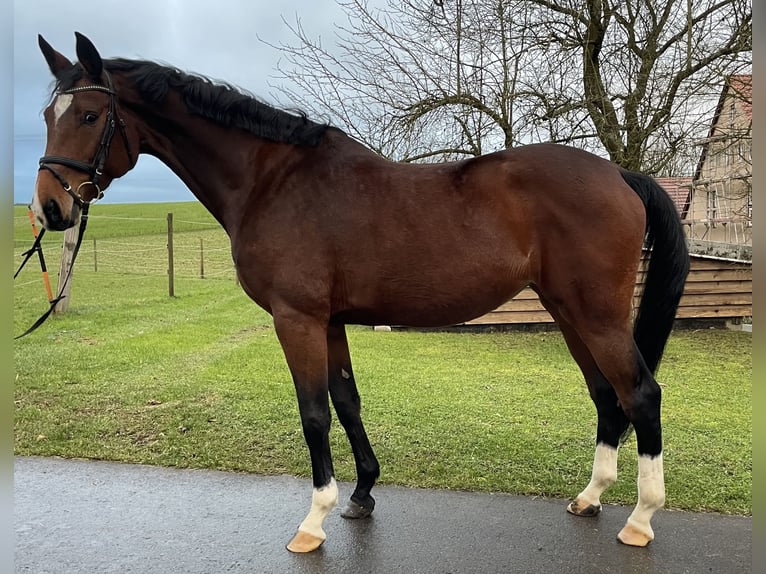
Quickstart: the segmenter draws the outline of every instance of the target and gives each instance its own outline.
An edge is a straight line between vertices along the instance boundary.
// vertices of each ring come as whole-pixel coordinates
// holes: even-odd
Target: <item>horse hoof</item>
[[[602,508],[600,504],[596,505],[590,504],[586,506],[581,506],[576,500],[569,503],[567,507],[567,511],[572,514],[577,516],[588,517],[592,517],[598,515],[601,511]]]
[[[350,499],[347,505],[341,510],[341,517],[349,519],[360,519],[369,517],[372,513],[374,509],[374,499],[369,496],[369,503],[365,505],[361,505],[352,499]]]
[[[294,553],[306,553],[314,551],[321,546],[324,541],[324,538],[317,537],[304,531],[298,531],[292,540],[286,546],[287,550]]]
[[[620,532],[617,537],[620,542],[629,546],[644,547],[648,545],[654,538],[653,531],[648,533],[641,530],[628,522]]]

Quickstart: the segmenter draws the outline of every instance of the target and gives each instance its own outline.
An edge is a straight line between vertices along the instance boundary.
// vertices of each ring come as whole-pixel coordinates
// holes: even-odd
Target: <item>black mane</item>
[[[302,112],[293,113],[278,109],[256,99],[253,95],[224,82],[217,82],[203,76],[188,73],[176,68],[149,61],[122,59],[108,59],[103,61],[106,71],[125,73],[135,84],[142,97],[153,103],[160,103],[171,89],[179,91],[185,104],[191,112],[227,127],[243,129],[259,137],[283,143],[312,147],[318,145],[329,125],[313,122]],[[70,88],[84,75],[81,66],[76,66],[70,73],[58,79],[55,90],[65,90]]]

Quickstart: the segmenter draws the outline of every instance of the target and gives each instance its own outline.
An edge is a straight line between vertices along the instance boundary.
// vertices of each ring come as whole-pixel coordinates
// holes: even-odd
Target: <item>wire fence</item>
[[[77,258],[76,269],[87,269],[100,273],[111,273],[150,276],[170,275],[171,282],[174,278],[237,279],[231,255],[229,237],[217,223],[185,220],[174,220],[171,229],[166,218],[97,216],[92,214]],[[31,245],[33,238],[28,217],[15,216],[14,221],[15,232],[14,261],[19,265],[23,254]],[[59,234],[50,233],[45,236],[43,243],[46,262],[51,275],[57,275],[60,264],[63,242]],[[119,220],[130,223],[125,228],[126,236],[114,237],[114,227],[106,220]],[[41,281],[37,278],[16,283],[17,287]],[[37,264],[31,261],[29,265]]]

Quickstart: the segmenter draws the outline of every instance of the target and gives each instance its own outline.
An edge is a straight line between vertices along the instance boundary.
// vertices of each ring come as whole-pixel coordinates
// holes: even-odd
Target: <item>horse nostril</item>
[[[50,199],[43,204],[43,212],[47,220],[49,228],[61,230],[63,228],[63,219],[59,204],[52,199]]]

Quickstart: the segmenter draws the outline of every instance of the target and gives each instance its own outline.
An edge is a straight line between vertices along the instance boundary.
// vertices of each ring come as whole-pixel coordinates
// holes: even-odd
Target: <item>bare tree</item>
[[[752,8],[748,0],[590,0],[583,2],[555,0],[529,0],[538,7],[542,18],[550,18],[551,29],[550,42],[558,61],[568,61],[573,67],[580,59],[581,85],[569,84],[563,107],[549,106],[549,116],[570,112],[571,106],[586,112],[597,138],[612,160],[628,168],[655,173],[672,171],[673,162],[693,138],[691,132],[700,133],[701,122],[709,122],[711,109],[726,75],[749,68],[751,64],[752,36]],[[545,102],[549,90],[539,92]],[[562,100],[562,93],[554,96]]]
[[[605,155],[625,167],[657,174],[684,170],[692,153],[686,143],[703,131],[724,76],[750,68],[752,9],[749,0],[452,0],[402,0],[375,7],[366,0],[338,0],[348,17],[330,47],[306,35],[299,20],[291,27],[297,43],[278,46],[288,63],[281,68],[281,91],[390,158],[407,161],[430,160],[468,156],[537,141],[554,141],[572,144]]]
[[[526,32],[519,19],[528,11],[523,1],[496,0],[492,2],[457,1],[440,3],[412,0],[391,3],[385,8],[372,8],[366,0],[349,0],[341,3],[348,17],[347,25],[338,27],[335,44],[328,47],[306,35],[299,21],[289,26],[298,41],[296,45],[279,46],[290,67],[281,66],[282,78],[293,85],[282,84],[279,89],[292,100],[302,102],[315,113],[325,117],[386,156],[405,161],[476,155],[522,143],[526,130],[527,117],[516,114],[523,89],[523,66],[528,65]]]

